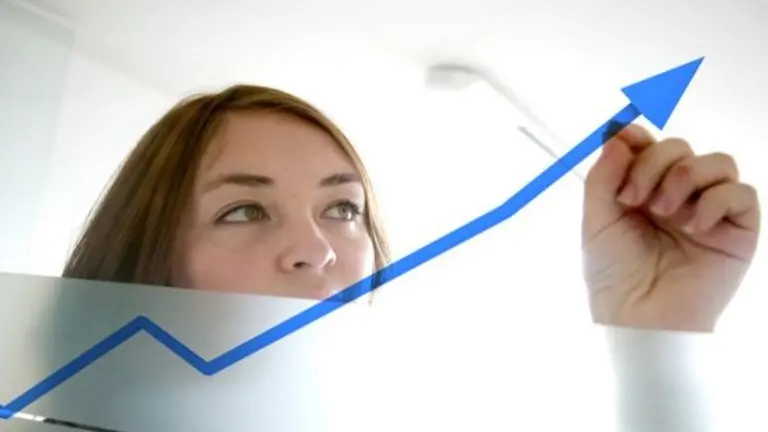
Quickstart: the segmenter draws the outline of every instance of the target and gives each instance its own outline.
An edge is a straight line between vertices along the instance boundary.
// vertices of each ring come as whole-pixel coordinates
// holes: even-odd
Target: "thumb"
[[[585,180],[585,189],[582,228],[582,238],[585,243],[604,229],[618,220],[623,215],[624,209],[616,199],[637,153],[655,142],[651,134],[642,127],[633,124],[626,127],[603,145],[600,156],[589,172]]]

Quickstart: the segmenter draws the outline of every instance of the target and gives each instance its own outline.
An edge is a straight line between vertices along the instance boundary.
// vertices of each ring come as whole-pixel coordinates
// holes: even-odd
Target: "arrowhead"
[[[659,129],[663,129],[704,59],[702,56],[698,59],[666,71],[626,87],[622,91],[636,108],[652,123]]]

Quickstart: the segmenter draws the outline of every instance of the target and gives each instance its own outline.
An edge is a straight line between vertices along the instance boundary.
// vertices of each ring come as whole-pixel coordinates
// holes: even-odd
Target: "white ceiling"
[[[668,127],[668,133],[683,135],[702,151],[730,150],[743,159],[745,173],[761,173],[756,157],[768,141],[768,132],[763,126],[768,110],[768,2],[761,0],[530,0],[322,0],[230,0],[218,2],[198,0],[27,0],[70,21],[77,31],[77,44],[80,50],[171,95],[240,80],[278,86],[310,98],[318,85],[344,89],[356,95],[355,104],[376,104],[378,98],[406,101],[408,89],[403,80],[419,81],[425,64],[442,59],[466,61],[486,67],[517,91],[561,136],[574,143],[626,103],[619,90],[622,86],[701,56],[707,58]]]

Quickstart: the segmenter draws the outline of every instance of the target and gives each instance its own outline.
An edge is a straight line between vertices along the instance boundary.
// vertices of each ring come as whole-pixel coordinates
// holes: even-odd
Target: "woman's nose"
[[[329,242],[316,227],[305,227],[300,230],[295,230],[288,236],[289,239],[279,258],[279,266],[283,272],[310,271],[321,272],[328,267],[333,265],[336,260],[336,255]]]

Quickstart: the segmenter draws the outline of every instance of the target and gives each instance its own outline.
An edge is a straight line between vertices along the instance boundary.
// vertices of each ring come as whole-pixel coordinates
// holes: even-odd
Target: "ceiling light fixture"
[[[494,75],[481,69],[466,65],[455,63],[438,63],[427,68],[426,83],[429,88],[444,90],[461,91],[477,83],[485,83],[497,94],[505,100],[519,113],[519,117],[524,120],[524,124],[517,126],[518,131],[526,137],[531,142],[556,160],[565,154],[568,148],[564,143],[521,99],[516,93],[506,86]],[[577,168],[570,172],[583,181],[585,177],[581,171]]]

